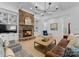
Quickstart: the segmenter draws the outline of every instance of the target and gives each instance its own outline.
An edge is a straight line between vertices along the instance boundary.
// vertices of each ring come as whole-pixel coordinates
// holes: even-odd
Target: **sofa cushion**
[[[79,48],[72,47],[70,48],[66,48],[65,52],[63,56],[64,57],[79,57]]]
[[[45,56],[46,57],[59,57],[59,55],[54,53],[52,53],[49,51],[48,51]]]
[[[74,56],[73,53],[72,49],[67,47],[65,50],[63,57],[73,57]]]
[[[0,57],[4,57],[4,52],[3,41],[4,40],[0,39]]]
[[[64,48],[66,48],[67,44],[68,46],[69,40],[65,39],[63,39],[59,41],[61,42],[58,43],[58,46],[60,46]]]
[[[14,40],[10,40],[9,43],[11,46],[16,44],[16,41]]]
[[[72,48],[73,54],[75,57],[79,57],[79,48],[72,47],[71,50]]]
[[[77,39],[76,43],[73,45],[74,47],[79,48],[79,39]]]
[[[69,35],[68,40],[70,40],[70,41],[67,46],[68,47],[72,47],[77,41],[77,40],[74,36],[70,36]]]
[[[63,47],[57,46],[52,50],[53,53],[58,55],[61,56],[64,54],[65,49]]]
[[[19,44],[14,45],[9,47],[13,50],[14,53],[20,51],[22,48],[23,47]]]
[[[0,44],[3,45],[3,41],[0,37]]]

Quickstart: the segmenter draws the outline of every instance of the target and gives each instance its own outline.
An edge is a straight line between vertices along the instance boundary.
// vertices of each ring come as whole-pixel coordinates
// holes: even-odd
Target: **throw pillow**
[[[76,44],[75,42],[74,47],[79,48],[79,39],[77,39]]]
[[[70,36],[69,35],[68,40],[70,40],[70,41],[67,46],[68,47],[70,47],[74,45],[77,41],[75,37],[74,36]]]
[[[9,42],[10,41],[6,40],[4,42],[4,47],[8,47],[9,46]]]
[[[3,41],[0,37],[0,44],[3,45]]]

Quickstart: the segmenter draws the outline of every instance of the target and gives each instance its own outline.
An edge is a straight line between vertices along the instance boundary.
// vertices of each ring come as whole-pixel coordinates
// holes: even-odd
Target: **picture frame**
[[[58,30],[58,23],[54,23],[50,24],[50,29],[53,30]]]

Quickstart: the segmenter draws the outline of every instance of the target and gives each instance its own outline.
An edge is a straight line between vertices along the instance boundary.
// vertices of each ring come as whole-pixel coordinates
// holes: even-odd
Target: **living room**
[[[0,57],[79,57],[79,32],[79,26],[78,28],[79,22],[78,18],[79,12],[79,2],[0,2],[0,46],[1,48]]]

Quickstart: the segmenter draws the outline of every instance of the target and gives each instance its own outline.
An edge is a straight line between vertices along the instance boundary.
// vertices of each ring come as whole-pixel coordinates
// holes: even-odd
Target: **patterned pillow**
[[[65,50],[63,57],[72,57],[73,56],[72,53],[73,55],[72,49],[67,47]]]
[[[72,47],[71,50],[72,48],[73,54],[75,57],[79,57],[79,48]]]

